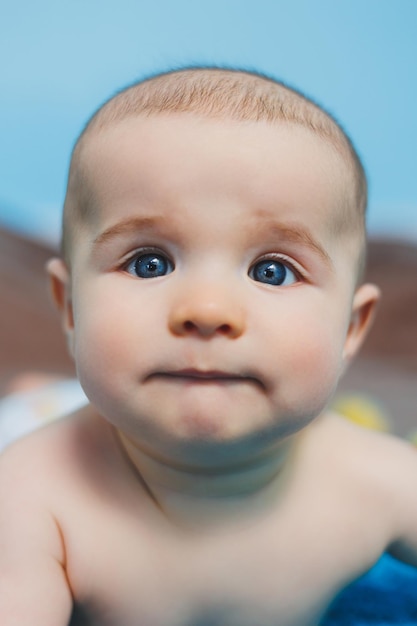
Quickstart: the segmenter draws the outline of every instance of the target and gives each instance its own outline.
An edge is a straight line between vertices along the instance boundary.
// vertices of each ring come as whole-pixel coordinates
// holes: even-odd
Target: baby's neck
[[[119,432],[118,434],[123,450],[138,478],[149,494],[154,503],[162,512],[166,518],[177,525],[189,528],[222,524],[233,523],[244,518],[255,516],[277,502],[287,483],[300,435],[289,438],[277,445],[273,452],[265,453],[262,458],[252,459],[233,467],[204,469],[200,468],[181,469],[162,463],[147,455]]]

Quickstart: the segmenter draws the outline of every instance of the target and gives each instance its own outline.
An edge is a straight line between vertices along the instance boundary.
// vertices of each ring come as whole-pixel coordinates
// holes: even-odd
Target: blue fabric
[[[408,626],[417,626],[417,569],[408,566],[395,560],[386,554],[382,559],[365,575],[343,591],[334,602],[322,623],[323,626],[366,626],[370,625],[387,626],[395,625]]]

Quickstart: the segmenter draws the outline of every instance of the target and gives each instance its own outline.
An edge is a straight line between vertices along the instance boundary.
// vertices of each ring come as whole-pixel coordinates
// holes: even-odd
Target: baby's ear
[[[71,286],[70,275],[67,267],[63,260],[59,258],[53,258],[48,261],[46,268],[50,279],[50,287],[53,300],[60,314],[61,318],[62,326],[66,336],[69,350],[72,355],[73,352],[73,344],[74,324],[72,304],[71,293]]]
[[[347,363],[356,355],[364,341],[366,336],[372,325],[376,310],[380,297],[380,291],[377,286],[369,283],[365,283],[356,290],[353,301],[351,317],[343,353],[344,359]]]

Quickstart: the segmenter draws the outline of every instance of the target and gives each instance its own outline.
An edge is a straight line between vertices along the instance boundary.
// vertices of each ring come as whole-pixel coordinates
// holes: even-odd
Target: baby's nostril
[[[229,324],[222,324],[218,329],[219,332],[223,334],[227,334],[230,332],[231,328]]]
[[[195,325],[190,321],[185,321],[184,326],[185,330],[189,331],[194,329],[195,327]]]

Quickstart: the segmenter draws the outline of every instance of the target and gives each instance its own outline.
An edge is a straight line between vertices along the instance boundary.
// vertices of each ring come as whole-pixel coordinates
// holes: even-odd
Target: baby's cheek
[[[87,394],[91,393],[95,395],[104,393],[117,383],[118,376],[124,343],[123,339],[117,331],[115,324],[108,323],[104,320],[91,317],[82,319],[76,328],[74,355],[78,377]]]
[[[302,380],[304,389],[314,396],[321,397],[325,400],[333,391],[340,375],[343,349],[343,345],[331,328],[327,328],[323,327],[316,327],[313,333],[308,333],[300,337],[297,343],[296,358],[293,362],[295,371],[294,374],[296,378],[298,374],[298,380]]]

